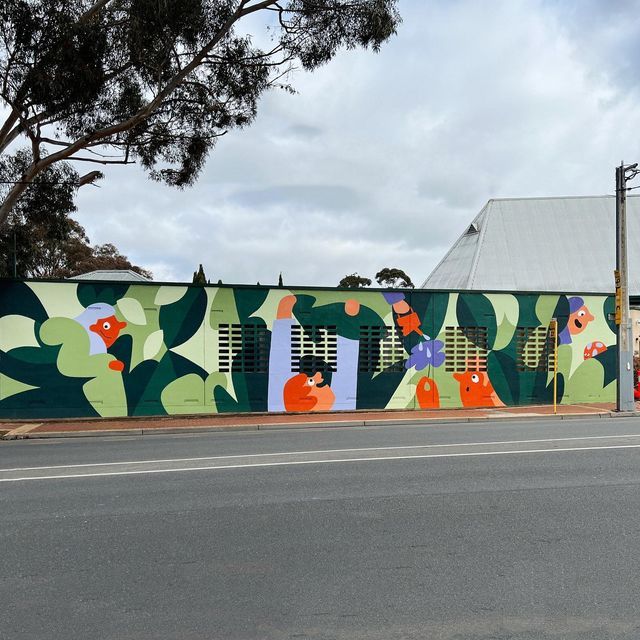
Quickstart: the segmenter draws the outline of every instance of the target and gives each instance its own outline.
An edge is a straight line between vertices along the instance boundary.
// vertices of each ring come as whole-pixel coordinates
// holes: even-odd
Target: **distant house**
[[[150,282],[150,279],[138,273],[128,269],[111,269],[109,270],[97,270],[82,274],[81,274],[68,278],[70,280],[95,280],[118,281],[134,281]]]
[[[490,199],[423,283],[422,288],[510,291],[614,293],[615,246],[615,196],[610,196]],[[640,303],[640,196],[629,196],[627,203],[629,272],[629,292]]]

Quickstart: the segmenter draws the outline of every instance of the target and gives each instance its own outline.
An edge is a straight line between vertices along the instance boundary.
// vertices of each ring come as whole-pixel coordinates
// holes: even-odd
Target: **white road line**
[[[412,449],[441,448],[520,444],[608,439],[625,438],[640,438],[640,434],[626,434],[624,435],[590,436],[543,439],[479,442],[465,443],[433,444],[378,447],[335,449],[323,450],[310,450],[253,454],[229,454],[222,456],[216,456],[181,458],[126,461],[47,466],[11,468],[0,468],[0,472],[29,471],[55,469],[65,469],[125,465],[133,465],[214,460],[238,458],[256,458],[278,456],[285,456],[332,453],[341,453],[375,451],[390,451]]]
[[[377,462],[395,460],[470,457],[497,455],[507,455],[545,453],[573,452],[612,449],[633,449],[640,448],[640,444],[635,445],[616,445],[596,447],[583,447],[546,449],[456,453],[428,454],[409,456],[396,456],[365,458],[355,458],[319,460],[268,462],[260,462],[245,464],[165,469],[152,469],[110,472],[41,476],[10,478],[0,478],[0,482],[15,482],[37,480],[66,479],[96,477],[186,472],[210,470],[218,470],[303,465],[354,462]]]

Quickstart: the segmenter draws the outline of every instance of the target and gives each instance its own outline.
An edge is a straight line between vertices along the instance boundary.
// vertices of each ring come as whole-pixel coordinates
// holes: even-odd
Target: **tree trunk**
[[[4,226],[14,206],[20,197],[28,187],[27,179],[24,179],[23,181],[14,185],[9,192],[0,206],[0,229]]]

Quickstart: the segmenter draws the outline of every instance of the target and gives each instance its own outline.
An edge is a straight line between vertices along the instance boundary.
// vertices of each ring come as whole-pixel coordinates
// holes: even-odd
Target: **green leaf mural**
[[[7,353],[0,353],[0,373],[33,388],[7,397],[0,400],[0,415],[11,418],[37,417],[35,418],[58,417],[95,416],[99,415],[89,402],[83,390],[83,386],[92,377],[69,377],[60,373],[57,366],[59,347],[43,346],[45,347],[26,347],[13,350]],[[4,386],[0,380],[0,398]]]
[[[465,294],[461,293],[458,297],[456,310],[457,314],[458,325],[461,329],[480,327],[487,327],[487,334],[488,350],[492,349],[496,338],[497,328],[495,312],[492,304],[483,294]],[[465,335],[473,342],[474,333],[470,332]]]
[[[410,311],[393,310],[388,291],[309,289],[290,290],[253,287],[172,286],[143,283],[0,281],[0,417],[32,417],[143,415],[284,410],[285,386],[296,379],[295,393],[313,399],[318,391],[330,390],[334,399],[321,407],[369,409],[431,407],[437,396],[442,407],[461,407],[461,370],[477,352],[470,343],[484,341],[478,327],[487,328],[487,375],[499,399],[507,405],[551,403],[553,399],[552,373],[538,369],[549,319],[558,317],[560,332],[567,326],[572,296],[554,294],[402,291],[394,299],[406,302]],[[565,402],[609,402],[615,389],[615,327],[605,316],[613,311],[612,296],[584,296],[585,305],[593,316],[584,328],[573,324],[558,352],[558,400]],[[317,390],[313,379],[319,357],[332,359],[332,371],[325,371]],[[336,327],[335,335],[309,330],[301,341],[298,326]],[[460,327],[468,340],[459,335],[451,342],[444,327]],[[419,386],[424,377],[432,380],[439,393],[427,396],[426,386]],[[420,331],[438,341],[440,356],[435,367],[435,344],[426,344]],[[285,296],[296,296],[284,310],[277,323],[278,310]],[[419,343],[432,351],[425,355],[414,350]],[[313,408],[314,401],[287,406]]]
[[[269,292],[268,289],[248,289],[240,289],[236,290],[234,295],[237,312],[241,323],[255,323],[255,319],[249,317],[260,308],[266,299]]]
[[[331,325],[335,326],[338,334],[351,339],[359,339],[360,333],[360,326],[369,323],[381,323],[380,317],[370,310],[361,308],[357,316],[351,316],[345,313],[345,302],[335,302],[327,304],[318,304],[315,297],[310,295],[296,295],[297,301],[293,309],[293,314],[302,325],[311,325],[324,326]]]
[[[608,296],[605,300],[603,307],[604,316],[611,331],[615,335],[617,335],[618,327],[615,322],[615,296]]]
[[[42,303],[34,292],[24,282],[4,281],[0,288],[0,317],[11,315],[18,316],[25,316],[41,323],[45,321],[48,317],[45,309]]]
[[[413,294],[410,298],[412,307],[422,321],[421,328],[431,339],[439,334],[442,329],[447,309],[448,295],[439,293],[428,293],[418,296]]]
[[[613,345],[604,352],[594,357],[602,366],[604,371],[603,382],[603,387],[606,387],[617,379],[617,351],[615,345]]]
[[[130,284],[105,283],[96,282],[89,284],[82,283],[77,285],[77,298],[84,308],[96,303],[105,303],[115,307],[118,299],[126,297]]]
[[[558,333],[560,334],[566,328],[570,311],[569,306],[568,300],[566,296],[561,296],[558,300],[553,315],[558,321]]]
[[[516,405],[520,403],[520,381],[515,360],[512,356],[503,352],[494,351],[489,354],[487,360],[487,369],[490,380],[498,396],[503,403],[507,405]]]
[[[207,297],[204,287],[190,287],[182,298],[175,302],[161,307],[159,314],[159,324],[164,333],[164,340],[167,348],[173,348],[185,342],[193,336],[203,322],[207,306]]]
[[[398,387],[405,375],[405,370],[397,371],[388,369],[374,375],[370,373],[358,373],[358,384],[357,388],[358,408],[363,409],[377,409],[386,407],[391,399],[398,392]]]

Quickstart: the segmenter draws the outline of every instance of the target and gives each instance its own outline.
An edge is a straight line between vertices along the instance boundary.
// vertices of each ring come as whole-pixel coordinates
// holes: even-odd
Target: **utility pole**
[[[640,172],[637,168],[639,164],[627,165],[622,164],[616,168],[616,269],[615,273],[616,297],[615,321],[618,327],[617,344],[617,362],[618,366],[617,389],[617,411],[635,411],[635,406],[633,391],[634,384],[633,375],[633,343],[629,304],[628,285],[627,235],[626,215],[627,181],[636,177]]]

